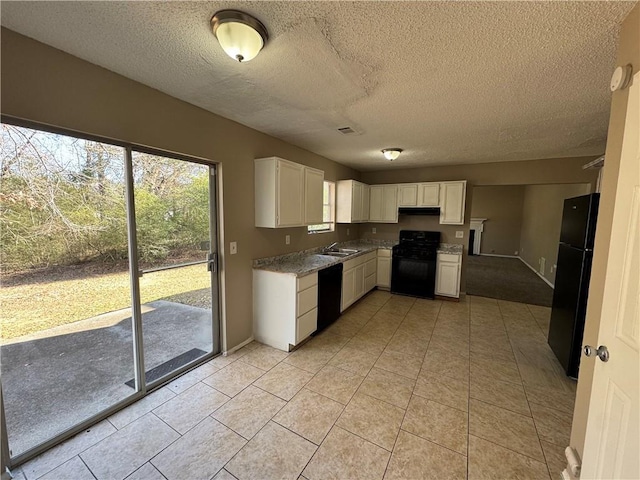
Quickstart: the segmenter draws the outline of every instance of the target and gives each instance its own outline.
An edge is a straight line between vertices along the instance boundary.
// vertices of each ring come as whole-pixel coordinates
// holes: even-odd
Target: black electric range
[[[392,254],[391,292],[395,293],[423,298],[434,298],[435,286],[437,250],[440,243],[441,232],[405,230],[401,230],[399,236],[399,244],[393,247]]]

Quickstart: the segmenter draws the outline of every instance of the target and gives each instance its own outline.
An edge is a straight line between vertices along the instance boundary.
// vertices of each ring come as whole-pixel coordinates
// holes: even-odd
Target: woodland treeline
[[[115,262],[128,258],[124,174],[125,150],[117,146],[2,124],[0,176],[0,244],[2,271],[8,273],[59,265],[68,265],[91,261]],[[209,208],[208,169],[202,165],[135,152],[133,158],[135,207],[139,258],[143,264],[154,264],[171,257],[203,256],[202,250],[208,248],[209,232]]]

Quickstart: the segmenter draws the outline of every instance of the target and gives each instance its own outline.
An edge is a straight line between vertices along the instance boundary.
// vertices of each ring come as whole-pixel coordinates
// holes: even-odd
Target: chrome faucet
[[[323,251],[326,252],[331,251],[337,244],[338,246],[338,242],[335,242],[330,245],[324,248]]]

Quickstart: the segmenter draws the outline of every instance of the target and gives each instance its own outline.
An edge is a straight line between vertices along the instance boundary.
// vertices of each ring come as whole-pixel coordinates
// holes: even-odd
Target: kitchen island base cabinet
[[[375,287],[376,269],[376,251],[345,261],[344,264],[342,286],[341,312],[343,311]]]
[[[441,296],[459,298],[460,294],[460,285],[461,265],[462,255],[454,254],[438,253],[437,257],[436,280],[435,294]]]
[[[253,269],[253,318],[254,340],[284,351],[290,351],[293,346],[297,345],[317,330],[317,316],[318,274],[314,273],[303,277],[298,277],[294,275]]]

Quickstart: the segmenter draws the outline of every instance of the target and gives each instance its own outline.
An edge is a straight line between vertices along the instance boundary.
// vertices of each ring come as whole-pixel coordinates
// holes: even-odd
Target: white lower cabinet
[[[355,267],[355,298],[359,298],[363,296],[365,292],[364,287],[364,263]]]
[[[343,311],[375,287],[376,267],[376,251],[345,261],[344,261],[342,290],[341,311]]]
[[[314,273],[303,277],[298,277],[294,275],[253,269],[253,328],[255,340],[281,350],[288,351],[307,337],[317,329],[317,314],[318,274]]]
[[[356,295],[355,294],[355,268],[345,271],[343,270],[342,288],[341,311],[342,311],[350,305],[355,302]]]
[[[378,249],[377,256],[377,265],[376,286],[388,289],[390,288],[391,274],[391,250],[385,249]]]
[[[459,298],[460,294],[460,282],[462,255],[456,254],[438,253],[437,257],[436,280],[435,295]]]

